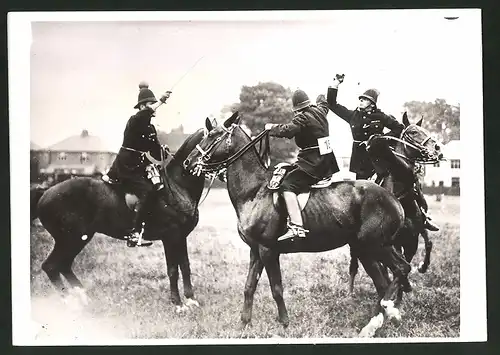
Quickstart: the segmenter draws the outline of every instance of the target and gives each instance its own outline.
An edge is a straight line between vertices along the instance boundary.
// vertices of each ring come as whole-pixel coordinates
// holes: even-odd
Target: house
[[[39,172],[40,166],[44,162],[40,162],[41,152],[42,148],[38,145],[30,141],[30,181],[33,182],[37,181]]]
[[[425,173],[423,185],[431,190],[436,187],[450,194],[459,194],[460,188],[461,165],[460,154],[460,140],[452,140],[443,147],[443,153],[446,160],[437,163],[433,165],[425,165]]]
[[[54,176],[57,181],[74,175],[83,176],[98,176],[104,173],[111,165],[117,154],[106,147],[102,140],[96,136],[90,135],[88,131],[84,129],[79,135],[74,135],[44,149],[38,153],[39,159],[40,174],[48,176]]]
[[[158,132],[158,139],[161,144],[165,144],[169,147],[171,154],[175,154],[180,147],[184,142],[191,134],[184,133],[184,127],[181,125],[177,128],[172,129],[169,134],[162,131]]]

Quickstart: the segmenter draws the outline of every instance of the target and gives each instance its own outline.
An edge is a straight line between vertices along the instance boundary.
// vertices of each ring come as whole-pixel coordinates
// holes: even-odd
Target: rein
[[[205,172],[218,172],[221,170],[226,168],[238,159],[251,148],[261,141],[265,138],[269,139],[269,130],[265,130],[231,156],[219,162],[206,162],[211,158],[210,152],[216,148],[221,143],[223,138],[227,135],[226,142],[228,146],[231,144],[231,135],[236,125],[232,125],[231,129],[226,129],[224,126],[225,133],[219,137],[204,151],[198,144],[196,147],[202,155],[199,159],[201,160],[198,164],[197,174],[200,174],[202,169]],[[268,147],[270,146],[267,140],[263,143]],[[266,160],[270,160],[268,156]]]

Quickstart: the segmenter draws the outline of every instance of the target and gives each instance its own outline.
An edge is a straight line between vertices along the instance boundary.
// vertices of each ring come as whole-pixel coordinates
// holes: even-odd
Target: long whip
[[[182,76],[178,79],[166,93],[172,93],[172,90],[186,77],[188,73],[190,73],[195,66],[205,57],[203,56],[201,56]],[[166,102],[166,98],[165,100],[160,100],[160,102],[158,104],[154,109],[156,112],[156,109]]]

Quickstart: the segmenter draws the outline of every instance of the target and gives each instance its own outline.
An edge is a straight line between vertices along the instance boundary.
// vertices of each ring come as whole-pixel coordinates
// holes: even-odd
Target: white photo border
[[[447,339],[438,338],[364,339],[249,339],[132,340],[78,344],[77,342],[70,345],[163,345],[186,344],[228,344],[375,343],[448,342],[481,342],[487,340],[486,313],[486,272],[484,191],[484,163],[482,79],[482,52],[481,9],[434,9],[430,10],[341,10],[350,16],[367,12],[400,11],[453,12],[470,26],[469,36],[463,39],[463,55],[467,57],[468,67],[464,69],[464,78],[460,103],[461,113],[461,127],[460,134],[463,148],[461,154],[461,196],[460,253],[460,337]],[[26,335],[26,327],[31,324],[30,307],[30,234],[26,204],[28,199],[29,169],[28,161],[30,141],[29,133],[30,121],[30,62],[31,22],[44,21],[231,21],[299,20],[327,19],[333,11],[272,11],[198,12],[15,12],[8,13],[9,122],[10,128],[11,217],[12,289],[13,345],[45,345]]]

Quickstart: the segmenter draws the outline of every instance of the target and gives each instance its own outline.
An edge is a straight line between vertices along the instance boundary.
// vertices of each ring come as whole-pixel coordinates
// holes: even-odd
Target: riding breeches
[[[280,186],[280,191],[288,191],[292,192],[296,194],[304,193],[309,191],[311,186],[315,184],[321,180],[316,178],[315,178],[308,174],[302,170],[300,168],[296,167],[287,174],[284,178]]]

